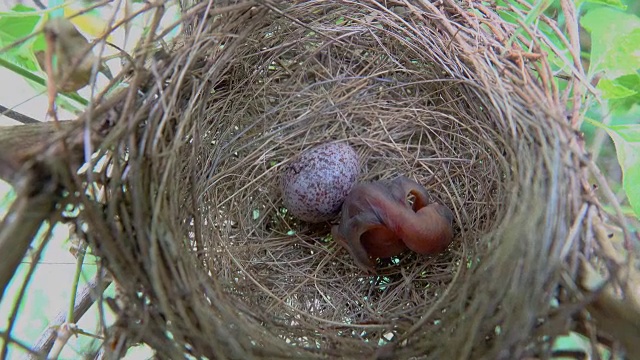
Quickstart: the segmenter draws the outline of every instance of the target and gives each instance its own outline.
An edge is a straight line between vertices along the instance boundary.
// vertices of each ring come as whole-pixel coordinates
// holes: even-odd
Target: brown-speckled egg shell
[[[341,205],[356,181],[359,171],[358,156],[352,147],[345,143],[327,143],[306,150],[285,167],[281,179],[281,184],[284,204],[293,216],[305,221],[317,223],[333,219],[340,211]]]

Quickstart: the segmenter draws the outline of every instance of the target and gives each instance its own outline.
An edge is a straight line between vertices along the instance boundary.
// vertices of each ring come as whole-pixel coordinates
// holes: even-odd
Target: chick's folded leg
[[[432,202],[429,194],[423,186],[405,176],[398,176],[389,184],[390,191],[395,200],[399,201],[408,206],[407,196],[412,195],[414,198],[412,207],[415,213],[416,212],[427,205]]]
[[[453,238],[453,232],[452,221],[453,215],[448,208],[436,203],[432,203],[417,212],[411,222],[406,222],[403,231],[404,233],[403,240],[407,247],[413,251],[422,254],[436,254],[445,250],[451,242]]]

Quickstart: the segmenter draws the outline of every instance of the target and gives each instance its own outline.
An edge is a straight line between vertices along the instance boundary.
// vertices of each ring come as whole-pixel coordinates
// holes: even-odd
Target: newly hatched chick
[[[403,176],[399,176],[388,185],[380,181],[376,182],[359,184],[354,187],[345,200],[342,209],[341,223],[332,227],[332,237],[349,251],[358,266],[366,272],[375,272],[373,259],[395,256],[408,249],[421,254],[434,254],[445,250],[453,239],[453,213],[444,205],[431,201],[425,187]],[[414,195],[413,206],[408,201],[408,195]]]

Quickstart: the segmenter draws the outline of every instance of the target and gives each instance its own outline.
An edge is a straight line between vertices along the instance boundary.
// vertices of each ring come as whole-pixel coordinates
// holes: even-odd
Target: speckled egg
[[[334,142],[316,146],[301,153],[285,167],[281,176],[281,185],[284,204],[291,214],[304,221],[316,223],[329,220],[338,215],[344,200],[356,181],[359,171],[358,156],[352,147],[345,143]]]

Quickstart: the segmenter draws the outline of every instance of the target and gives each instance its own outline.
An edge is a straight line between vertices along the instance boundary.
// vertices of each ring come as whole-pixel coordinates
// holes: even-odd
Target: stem
[[[0,66],[4,67],[16,73],[26,79],[34,82],[38,84],[46,87],[46,81],[41,77],[33,73],[0,57]],[[73,93],[59,93],[63,96],[79,103],[84,106],[88,106],[89,102],[75,92]]]
[[[67,317],[67,323],[73,323],[77,320],[74,318],[74,310],[78,288],[78,285],[81,273],[86,252],[86,245],[82,244],[77,257],[76,268],[72,285],[71,297],[68,310]]]
[[[0,300],[4,298],[4,293],[9,282],[15,274],[16,270],[41,226],[43,222],[51,217],[51,213],[55,202],[55,197],[51,194],[44,193],[34,197],[19,196],[13,203],[8,213],[0,224],[0,254],[2,254],[2,261],[0,261]]]
[[[23,124],[34,124],[42,122],[23,114],[10,109],[2,105],[0,105],[0,115],[6,116],[10,118]]]
[[[32,262],[31,263],[25,279],[21,285],[17,298],[15,300],[15,304],[9,318],[9,322],[4,335],[4,343],[0,352],[0,359],[5,359],[7,356],[9,342],[10,344],[11,335],[20,307],[23,301],[26,290],[29,283],[41,258],[41,256],[51,236],[54,225],[50,223],[46,233],[43,237],[32,258]]]
[[[601,122],[594,119],[588,118],[590,117],[585,117],[583,121],[593,126],[597,127],[601,129],[607,130],[608,128],[606,125]]]
[[[101,269],[78,293],[77,300],[74,305],[73,318],[78,322],[94,303],[98,299],[102,298],[102,294],[107,287],[111,284],[111,280],[105,280],[105,271]],[[32,350],[39,355],[29,354],[22,359],[26,360],[33,360],[40,359],[49,354],[57,337],[56,328],[65,323],[65,320],[68,316],[66,309],[59,312],[50,325],[40,336],[34,344]]]

